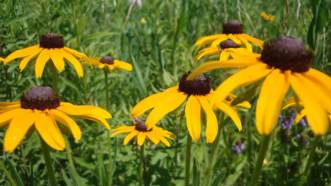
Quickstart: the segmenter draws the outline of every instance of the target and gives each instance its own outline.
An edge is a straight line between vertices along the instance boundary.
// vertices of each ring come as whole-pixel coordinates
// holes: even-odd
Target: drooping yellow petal
[[[62,51],[61,53],[60,49],[50,49],[50,52],[49,53],[54,65],[58,72],[60,72],[64,71],[65,67],[64,58],[63,60]]]
[[[19,109],[20,111],[15,115],[6,131],[4,139],[4,151],[7,152],[13,152],[24,137],[27,132],[33,124],[35,121],[35,116],[32,112],[31,110]]]
[[[20,108],[20,102],[0,102],[0,113],[2,113],[12,110]]]
[[[229,105],[223,102],[219,102],[215,103],[215,106],[222,111],[232,119],[239,131],[243,130],[242,129],[242,124],[239,116],[236,110],[234,109]]]
[[[64,113],[58,110],[54,109],[53,108],[50,112],[54,117],[56,121],[58,121],[64,125],[69,128],[76,142],[79,140],[80,140],[82,134],[80,129],[76,122]]]
[[[266,67],[268,66],[262,63],[260,63],[246,68],[238,72],[231,76],[227,79],[218,87],[214,93],[214,95],[211,102],[212,104],[216,102],[217,101],[221,101],[225,99],[232,91],[239,87],[248,85],[253,83],[264,77],[268,74],[269,74],[271,70]]]
[[[206,142],[208,143],[212,143],[215,139],[218,133],[218,124],[216,116],[211,106],[206,97],[202,96],[197,96],[198,99],[205,113],[207,121],[206,124]]]
[[[210,47],[206,48],[200,51],[199,52],[195,58],[196,61],[198,61],[202,58],[206,56],[209,56],[214,55],[219,53],[220,51],[219,47]]]
[[[215,47],[219,46],[222,42],[230,38],[228,36],[230,35],[226,35],[224,34],[225,37],[220,37],[212,42],[210,45],[211,47]]]
[[[20,113],[21,109],[16,109],[14,110],[8,111],[0,114],[0,127],[2,127],[8,124],[9,121],[15,116],[19,113]]]
[[[229,60],[230,54],[228,51],[224,50],[220,53],[219,61],[220,59],[220,63],[221,62]]]
[[[216,61],[212,61],[205,63],[201,65],[190,73],[188,77],[187,78],[188,80],[192,80],[193,79],[199,75],[216,69],[227,68],[241,68],[256,64],[256,60],[252,60],[232,59],[231,60],[223,61],[224,62]]]
[[[160,101],[165,99],[168,95],[170,93],[174,93],[172,92],[177,91],[177,87],[172,87],[166,90],[166,91],[154,94],[145,98],[135,105],[131,112],[131,115],[135,118],[140,116],[147,111],[155,107]]]
[[[188,99],[188,100],[185,107],[185,112],[186,124],[190,135],[194,141],[198,140],[200,139],[201,127],[201,109],[199,101],[195,96],[190,96]]]
[[[326,134],[328,130],[329,124],[327,113],[322,106],[316,99],[315,94],[314,96],[313,92],[307,91],[306,85],[307,84],[303,82],[296,76],[299,76],[299,74],[294,74],[289,76],[290,82],[290,84],[296,94],[302,102],[303,106],[307,113],[307,117],[308,123],[312,129],[313,132],[318,135],[322,135]]]
[[[117,60],[115,60],[114,63],[114,67],[117,68],[129,71],[132,71],[132,65],[129,63],[123,61]]]
[[[30,55],[27,56],[22,59],[19,65],[19,68],[21,72],[25,69],[27,65],[31,60],[32,59],[36,57],[40,52],[42,49],[43,48],[39,48],[37,49]]]
[[[84,73],[83,68],[80,62],[70,53],[67,52],[63,50],[61,52],[62,55],[74,68],[79,77],[83,77]]]
[[[282,108],[283,110],[289,108],[300,104],[296,98],[295,97],[291,97],[287,100],[286,100]]]
[[[18,50],[15,51],[5,58],[4,63],[5,64],[7,64],[16,59],[24,57],[31,55],[31,53],[33,53],[38,50],[40,50],[39,47],[39,45],[36,45],[22,49]]]
[[[76,116],[92,115],[96,117],[104,118],[109,119],[112,117],[110,113],[103,109],[95,106],[87,105],[74,105],[70,103],[66,102],[61,102],[61,104],[57,109],[62,111],[69,115]]]
[[[228,34],[228,38],[238,45],[242,45],[242,43],[240,39],[238,39],[238,35],[237,34],[233,35],[235,34]]]
[[[195,44],[195,47],[198,49],[207,44],[208,44],[213,41],[217,39],[222,39],[224,40],[228,37],[224,34],[216,34],[214,35],[206,36],[199,39],[197,41]]]
[[[35,74],[37,78],[41,78],[42,75],[46,64],[50,58],[49,51],[48,49],[43,49],[45,50],[42,50],[37,58],[35,65]]]
[[[147,136],[143,133],[145,132],[140,132],[137,137],[137,143],[139,146],[143,145],[146,137]]]
[[[152,132],[146,132],[146,136],[155,144],[159,144],[160,140],[158,137],[159,136],[154,135],[154,133]]]
[[[80,117],[80,118],[90,120],[100,124],[106,128],[106,129],[110,130],[110,128],[109,124],[106,119],[98,117],[94,115],[83,115],[81,116]]]
[[[170,147],[171,146],[169,142],[165,137],[161,136],[160,139],[163,144],[168,147]]]
[[[63,50],[69,53],[70,54],[71,54],[75,56],[82,59],[83,58],[87,58],[87,56],[83,53],[79,52],[76,50],[66,47],[65,46]]]
[[[248,41],[255,44],[261,48],[263,48],[263,41],[259,39],[258,39],[246,34],[240,34],[239,38],[240,37],[242,37]]]
[[[56,125],[54,120],[48,115],[46,113],[40,112],[41,113],[37,113],[35,125],[36,129],[44,141],[51,147],[57,150],[61,150],[60,151],[64,150],[65,146],[65,142],[63,137],[57,125]]]
[[[111,135],[111,137],[114,137],[118,135],[123,133],[127,133],[133,131],[135,128],[135,126],[120,126],[122,127],[117,127]]]
[[[177,108],[184,102],[187,97],[187,95],[183,93],[179,92],[175,93],[171,93],[167,94],[167,97],[160,101],[160,103],[156,105],[154,109],[151,111],[146,120],[146,125],[148,129],[150,129],[156,125],[164,116],[170,112],[171,112]]]
[[[303,109],[296,115],[294,123],[297,124],[307,115],[307,113],[305,109]]]
[[[126,136],[124,140],[123,144],[126,145],[130,142],[131,139],[138,135],[139,132],[135,130],[133,131]]]
[[[256,126],[259,133],[263,135],[270,135],[273,129],[277,122],[282,105],[282,102],[287,92],[289,87],[289,83],[286,74],[281,73],[278,69],[272,71],[266,78],[263,83],[260,92],[259,97],[257,101],[256,112]]]

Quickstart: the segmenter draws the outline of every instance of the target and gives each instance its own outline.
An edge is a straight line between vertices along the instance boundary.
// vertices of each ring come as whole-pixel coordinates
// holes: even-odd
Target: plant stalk
[[[250,180],[249,186],[254,186],[258,185],[259,181],[260,174],[262,169],[263,163],[264,160],[267,152],[270,141],[271,136],[269,135],[265,136],[264,135],[261,143],[259,152],[258,157],[256,164],[251,181]]]
[[[55,173],[52,166],[52,162],[50,154],[50,151],[48,145],[40,138],[42,146],[42,151],[46,166],[47,170],[48,180],[49,178],[49,184],[52,186],[57,186],[57,183],[55,177]]]
[[[191,159],[191,154],[192,140],[190,136],[188,134],[187,139],[186,148],[185,165],[185,186],[189,186],[190,180],[190,175]]]

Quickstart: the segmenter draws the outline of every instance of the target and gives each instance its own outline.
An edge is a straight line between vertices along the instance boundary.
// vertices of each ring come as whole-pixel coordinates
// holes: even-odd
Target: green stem
[[[252,186],[258,185],[259,181],[259,177],[261,172],[264,159],[265,159],[266,153],[267,152],[270,141],[270,135],[266,135],[268,136],[263,136],[263,137],[260,148],[258,158],[256,164],[256,166],[254,170],[252,178],[249,185]]]
[[[105,87],[104,91],[105,89],[106,104],[106,108],[108,111],[109,107],[109,85],[108,76],[108,72],[105,68],[104,73],[105,83]]]
[[[10,185],[15,186],[17,185],[13,178],[12,177],[9,172],[6,168],[5,165],[1,159],[0,161],[0,170],[2,170],[5,176],[7,176],[8,179],[10,183]]]
[[[41,139],[40,138],[42,146],[42,151],[44,158],[47,170],[47,173],[50,185],[53,186],[57,186],[57,183],[55,179],[55,175],[54,171],[52,167],[52,162],[49,149],[48,145]]]
[[[212,178],[212,172],[214,165],[215,158],[217,153],[216,152],[218,151],[218,147],[219,143],[220,134],[219,132],[213,144],[212,145],[211,153],[209,159],[210,157],[206,173],[206,179],[205,186],[209,186],[210,184],[210,182]]]
[[[192,140],[190,136],[187,136],[186,150],[185,163],[185,186],[189,186],[190,180],[190,174],[191,158],[191,152]]]
[[[112,140],[110,132],[108,134],[110,146],[109,144],[109,155],[108,160],[109,158],[108,173],[108,186],[112,186],[113,184],[112,185],[113,181],[113,163],[112,152],[113,154],[112,149],[112,144],[111,142]]]
[[[301,173],[301,174],[303,177],[300,182],[302,183],[298,185],[304,185],[307,181],[308,180],[311,168],[312,160],[314,159],[316,147],[317,147],[320,136],[315,136],[310,146],[308,157],[308,158],[306,162],[307,163],[303,163],[303,167]]]
[[[144,145],[143,145],[139,147],[139,157],[140,161],[139,168],[140,184],[142,186],[147,186],[148,184],[147,185],[146,172],[146,167],[144,155]]]

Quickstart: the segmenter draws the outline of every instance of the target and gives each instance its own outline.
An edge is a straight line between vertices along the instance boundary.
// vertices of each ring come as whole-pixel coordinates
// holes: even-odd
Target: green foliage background
[[[144,97],[174,85],[183,74],[198,65],[193,59],[193,45],[198,37],[221,32],[223,21],[237,19],[244,23],[246,32],[261,39],[267,39],[283,34],[302,38],[315,54],[314,66],[330,74],[331,54],[331,33],[330,28],[331,4],[330,0],[288,0],[288,11],[286,11],[286,1],[234,0],[144,0],[142,7],[130,5],[127,0],[98,0],[94,1],[76,0],[0,0],[0,56],[5,56],[15,50],[37,43],[41,35],[50,32],[63,34],[67,46],[84,52],[90,56],[100,56],[111,54],[134,65],[133,73],[121,72],[112,72],[110,85],[111,105],[109,109],[114,118],[110,121],[112,127],[123,123],[130,124],[130,108]],[[61,185],[108,185],[109,176],[109,156],[113,154],[115,163],[113,178],[114,185],[137,185],[139,178],[137,172],[139,161],[135,145],[122,146],[122,139],[110,139],[105,129],[93,123],[80,121],[84,136],[78,144],[69,135],[68,140],[71,148],[64,152],[52,152],[57,179]],[[309,129],[296,126],[284,133],[278,124],[272,136],[272,145],[264,165],[262,185],[326,185],[331,184],[331,140],[329,135],[319,140],[310,175],[303,175],[299,167],[306,162],[312,136]],[[213,170],[212,185],[245,185],[250,178],[260,138],[255,129],[254,122],[254,109],[242,114],[244,125],[244,132],[238,133],[229,119],[221,123],[221,142],[216,148],[216,161]],[[184,183],[184,158],[186,131],[185,120],[180,110],[162,120],[161,125],[178,135],[170,147],[147,145],[146,154],[148,182],[152,185],[176,185]],[[0,185],[11,185],[10,179],[18,185],[47,185],[47,177],[38,137],[32,133],[13,154],[0,152]],[[60,82],[59,89],[63,100],[79,104],[94,104],[105,108],[105,86],[103,72],[86,66],[84,79],[79,79],[68,65],[66,71],[59,76]],[[16,64],[8,66],[0,65],[1,78],[0,87],[0,101],[11,101],[19,99],[23,91],[34,85],[53,85],[46,73],[42,80],[35,80],[33,67],[20,73]],[[211,149],[215,148],[202,141],[193,144],[192,154],[193,158],[192,185],[203,185]],[[233,153],[231,148],[238,139],[242,139],[247,147],[241,155]],[[266,22],[259,15],[263,10],[276,17],[275,22]],[[221,71],[211,73],[216,77],[215,84],[222,80],[219,75]],[[0,147],[4,134],[4,128],[0,132]],[[301,183],[304,177],[308,177],[308,183]],[[301,138],[308,141],[307,145],[299,140]]]

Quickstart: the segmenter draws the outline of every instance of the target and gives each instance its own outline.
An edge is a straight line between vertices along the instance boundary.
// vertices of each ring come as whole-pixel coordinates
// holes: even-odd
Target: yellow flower
[[[196,61],[198,61],[204,57],[208,56],[210,56],[208,57],[217,55],[219,58],[216,62],[220,62],[225,61],[230,59],[234,59],[242,57],[245,55],[251,55],[251,53],[253,52],[246,48],[233,48],[235,47],[227,48],[213,47],[207,47],[209,48],[205,48],[199,51],[195,58]],[[227,40],[226,42],[231,42],[231,40]]]
[[[32,59],[36,58],[35,67],[35,75],[38,79],[42,76],[45,66],[50,59],[58,72],[62,72],[65,68],[65,64],[64,59],[65,59],[73,66],[77,73],[79,77],[83,77],[83,68],[80,62],[76,58],[80,59],[87,56],[86,55],[75,50],[65,47],[63,37],[57,34],[49,33],[41,37],[39,45],[34,45],[30,47],[22,49],[15,51],[5,58],[4,64],[8,64],[17,59],[23,59],[20,61],[19,68],[22,72]]]
[[[0,57],[0,63],[4,61],[4,58]]]
[[[147,127],[143,121],[139,119],[135,119],[134,121],[134,125],[132,126],[121,126],[115,129],[113,134],[110,136],[114,137],[120,134],[124,133],[128,133],[128,134],[125,138],[123,143],[126,145],[135,137],[137,138],[137,143],[139,146],[143,145],[147,137],[150,141],[157,145],[161,142],[168,147],[171,145],[167,139],[172,139],[173,134],[170,132],[161,128],[155,126],[150,129],[147,129]]]
[[[208,47],[221,47],[222,43],[227,42],[230,40],[237,46],[242,46],[250,51],[252,51],[252,44],[254,44],[261,48],[262,48],[263,42],[262,40],[253,37],[247,34],[243,33],[243,25],[238,21],[233,21],[230,21],[223,24],[223,33],[221,34],[217,34],[206,36],[201,38],[195,43],[195,47],[198,49],[206,45],[211,45]],[[230,48],[232,47],[227,47]]]
[[[86,63],[94,66],[101,69],[107,69],[111,71],[112,70],[116,69],[120,69],[128,71],[132,71],[132,65],[126,62],[119,60],[114,59],[112,56],[106,56],[102,58],[85,58]]]
[[[260,13],[260,15],[264,21],[273,22],[275,20],[275,16],[270,15],[263,11],[263,12]]]
[[[265,43],[262,53],[260,57],[253,55],[242,60],[233,61],[230,60],[213,66],[213,64],[202,65],[192,72],[188,79],[192,78],[211,69],[222,68],[231,68],[246,67],[233,75],[223,82],[216,90],[212,102],[216,100],[222,100],[232,91],[239,87],[251,84],[265,78],[262,85],[256,107],[256,126],[259,133],[265,135],[269,135],[274,127],[276,123],[280,110],[282,106],[282,102],[290,88],[294,91],[305,110],[308,122],[314,133],[320,135],[326,134],[329,126],[328,113],[331,113],[331,97],[329,96],[331,91],[331,78],[325,74],[315,69],[311,68],[312,58],[312,52],[304,48],[304,44],[301,40],[294,38],[285,36],[281,36],[277,38]]]
[[[193,140],[199,140],[201,131],[201,107],[204,111],[206,116],[206,140],[208,144],[214,141],[218,132],[218,126],[217,119],[212,107],[209,102],[210,97],[212,96],[211,81],[210,79],[202,75],[192,80],[186,80],[187,75],[184,75],[181,79],[179,85],[170,88],[160,93],[157,93],[146,98],[139,102],[133,109],[131,113],[133,118],[137,118],[149,110],[152,109],[152,110],[147,117],[146,122],[148,129],[152,128],[166,115],[181,106],[184,102],[186,103],[185,110],[186,123],[189,133]],[[239,130],[242,130],[241,122],[236,110],[227,103],[226,102],[220,101],[215,104],[215,107],[221,110],[225,113],[232,119]]]
[[[81,132],[79,127],[76,123],[70,116],[75,116],[84,119],[92,120],[101,124],[108,129],[110,129],[109,125],[106,119],[111,118],[111,115],[106,111],[100,108],[93,106],[77,106],[70,103],[60,101],[60,100],[50,87],[33,87],[22,96],[19,102],[7,103],[0,103],[0,127],[9,125],[6,131],[4,139],[4,151],[9,152],[13,152],[17,146],[22,140],[27,132],[31,129],[36,130],[44,141],[51,147],[57,150],[64,150],[65,146],[65,141],[59,128],[57,122],[59,122],[68,128],[71,132],[75,140],[78,141],[81,137]]]

